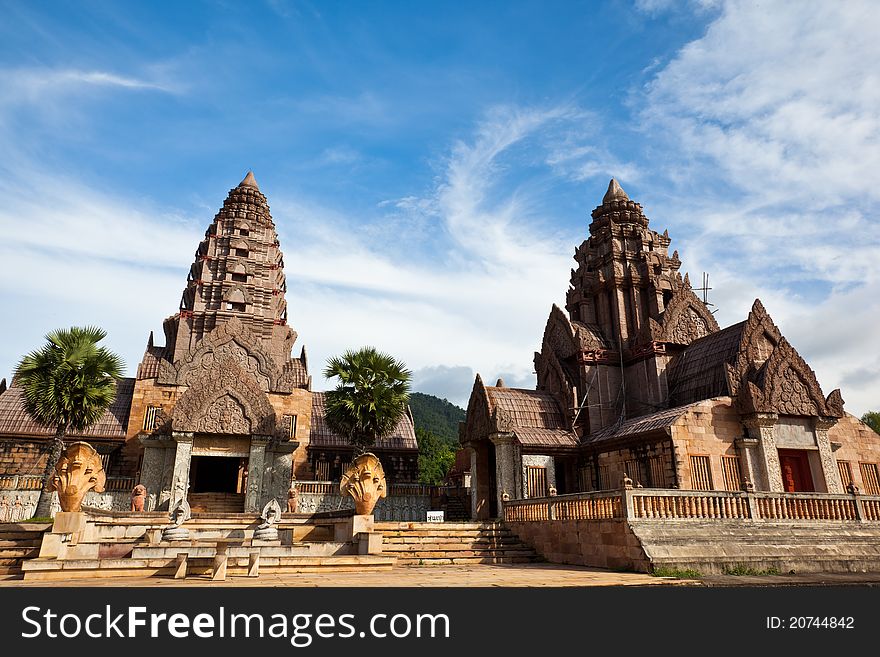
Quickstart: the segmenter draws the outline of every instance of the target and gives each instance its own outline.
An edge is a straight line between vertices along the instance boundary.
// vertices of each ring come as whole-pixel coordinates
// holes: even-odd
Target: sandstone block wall
[[[721,456],[738,456],[734,440],[744,435],[744,428],[730,398],[706,400],[685,413],[672,427],[672,434],[678,470],[681,476],[680,489],[694,489],[689,456],[694,455],[702,455],[709,456],[713,489],[718,490],[725,490]]]
[[[550,562],[643,572],[650,572],[650,563],[638,539],[624,519],[606,520],[581,520],[542,522],[509,522],[505,523],[513,532]]]

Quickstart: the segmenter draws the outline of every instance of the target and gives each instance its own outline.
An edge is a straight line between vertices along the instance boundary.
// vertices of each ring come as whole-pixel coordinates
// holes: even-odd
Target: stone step
[[[39,547],[42,540],[41,538],[33,539],[28,537],[27,539],[15,540],[0,540],[0,550],[7,548],[32,547]]]
[[[37,559],[26,562],[23,567],[25,580],[53,581],[99,577],[123,577],[172,576],[176,570],[176,559],[121,559],[74,560],[62,561],[51,559]],[[370,555],[350,555],[326,557],[278,557],[260,558],[260,574],[308,572],[362,572],[366,570],[388,571],[393,568],[395,561],[393,557]],[[213,566],[213,558],[195,558],[187,561],[187,576],[210,576]],[[227,576],[232,577],[247,575],[248,558],[229,558],[227,562]]]
[[[382,531],[427,529],[444,531],[449,530],[471,530],[494,529],[507,529],[503,523],[499,522],[446,522],[440,523],[418,522],[408,522],[404,521],[398,522],[382,521],[375,524],[376,529]]]
[[[0,548],[0,561],[11,559],[31,558],[39,553],[39,547],[22,547],[20,548]]]
[[[535,557],[535,551],[528,548],[522,548],[510,550],[414,550],[410,552],[383,552],[383,554],[390,554],[402,559],[444,558],[453,559],[457,559],[463,557]]]
[[[486,549],[512,547],[516,547],[522,545],[521,541],[510,540],[508,541],[474,541],[452,542],[424,542],[420,541],[400,542],[383,542],[383,549],[392,551],[396,550],[401,551],[420,549],[426,546],[430,546],[433,549],[441,550],[446,549],[450,550],[471,549]]]
[[[503,531],[464,531],[460,530],[446,531],[412,530],[385,530],[377,529],[387,538],[406,537],[442,538],[451,537],[469,538],[480,537],[504,537],[515,536],[510,530]]]
[[[450,558],[443,557],[437,558],[398,559],[397,565],[408,567],[427,566],[477,564],[510,564],[533,563],[536,559],[529,557],[462,557]]]

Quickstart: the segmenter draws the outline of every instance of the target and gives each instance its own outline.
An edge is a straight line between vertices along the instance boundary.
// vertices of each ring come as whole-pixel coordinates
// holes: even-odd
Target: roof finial
[[[252,171],[248,171],[246,176],[239,185],[239,187],[245,186],[253,188],[259,191],[259,187]]]
[[[624,200],[630,200],[626,193],[616,180],[612,178],[609,183],[609,185],[605,195],[603,198],[603,204],[615,199]]]

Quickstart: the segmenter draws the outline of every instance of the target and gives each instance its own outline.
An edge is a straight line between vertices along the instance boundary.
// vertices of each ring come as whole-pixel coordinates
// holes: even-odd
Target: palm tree
[[[96,327],[72,327],[51,332],[46,337],[47,343],[40,349],[25,356],[16,368],[15,378],[23,390],[25,411],[38,423],[54,428],[55,432],[42,477],[42,488],[35,513],[36,517],[48,517],[51,512],[51,473],[64,448],[63,439],[69,431],[81,432],[98,421],[113,401],[116,393],[116,381],[121,375],[123,361],[119,356],[96,344],[106,337],[106,332]]]
[[[371,347],[365,347],[355,351],[346,351],[342,356],[329,359],[323,375],[327,378],[339,377],[337,388],[326,393],[326,419],[330,428],[348,439],[354,448],[355,456],[362,454],[379,439],[391,433],[406,411],[409,395],[411,375],[402,362]]]

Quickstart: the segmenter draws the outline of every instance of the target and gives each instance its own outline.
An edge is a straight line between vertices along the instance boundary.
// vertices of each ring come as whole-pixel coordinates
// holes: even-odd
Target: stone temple
[[[554,305],[547,321],[540,352],[535,354],[536,390],[510,389],[501,381],[489,386],[477,375],[460,437],[471,456],[472,513],[475,518],[496,517],[505,501],[619,488],[625,477],[638,488],[710,491],[755,491],[841,494],[855,486],[864,494],[880,496],[880,436],[846,411],[839,389],[825,395],[813,371],[783,335],[758,299],[745,320],[722,330],[705,304],[694,292],[687,276],[681,277],[678,251],[669,254],[670,236],[652,230],[640,204],[631,199],[613,179],[600,205],[593,211],[587,239],[577,248],[564,310]]]
[[[164,320],[164,345],[159,346],[151,333],[135,378],[120,379],[114,404],[96,425],[68,439],[86,440],[99,451],[110,479],[125,496],[135,483],[144,483],[149,494],[147,510],[167,509],[185,495],[194,510],[238,512],[260,510],[271,499],[286,500],[292,478],[299,482],[326,482],[338,480],[353,451],[344,438],[330,431],[324,420],[324,393],[313,391],[305,347],[292,357],[297,335],[288,322],[287,289],[283,255],[267,201],[250,172],[230,193],[197,247],[177,313]],[[13,382],[8,390],[0,389],[0,475],[38,476],[42,471],[51,431],[32,422],[21,407],[21,391]],[[393,433],[375,446],[390,480],[399,484],[417,481],[417,446],[411,414],[406,414]]]

